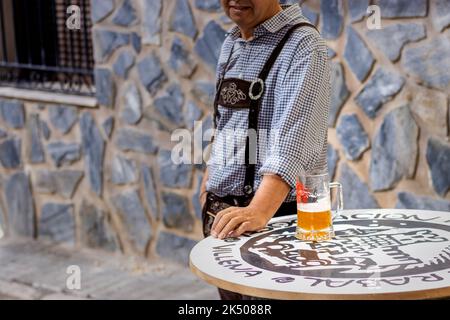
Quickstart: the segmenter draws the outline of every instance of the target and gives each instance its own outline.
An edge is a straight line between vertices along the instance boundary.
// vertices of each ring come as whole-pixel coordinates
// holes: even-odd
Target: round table
[[[199,242],[190,253],[190,268],[198,277],[215,286],[250,296],[273,299],[425,299],[450,297],[450,212],[394,209],[374,209],[372,210],[346,210],[334,222],[336,236],[333,240],[319,243],[301,241],[295,238],[296,215],[272,219],[266,228],[259,232],[223,240],[209,237]]]

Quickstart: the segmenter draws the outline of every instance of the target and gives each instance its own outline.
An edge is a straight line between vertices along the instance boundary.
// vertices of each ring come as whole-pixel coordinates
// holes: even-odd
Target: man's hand
[[[264,228],[272,216],[263,215],[263,213],[252,206],[250,205],[246,207],[230,207],[219,212],[216,216],[211,230],[211,235],[220,239],[223,239],[227,237],[238,237],[243,233],[249,231],[257,231]]]
[[[264,228],[276,212],[283,202],[290,190],[290,186],[277,175],[264,175],[261,183],[250,204],[246,207],[231,207],[221,211],[216,216],[211,231],[211,235],[220,239],[228,237],[238,237],[243,233],[249,231],[257,231]]]

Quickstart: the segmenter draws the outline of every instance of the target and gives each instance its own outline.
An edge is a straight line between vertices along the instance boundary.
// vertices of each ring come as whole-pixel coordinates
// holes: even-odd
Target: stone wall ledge
[[[29,100],[35,102],[49,103],[58,104],[78,106],[78,107],[97,108],[98,106],[97,98],[93,97],[83,96],[66,94],[64,93],[54,93],[42,91],[34,90],[22,89],[6,87],[2,87],[0,90],[0,97],[25,100]]]

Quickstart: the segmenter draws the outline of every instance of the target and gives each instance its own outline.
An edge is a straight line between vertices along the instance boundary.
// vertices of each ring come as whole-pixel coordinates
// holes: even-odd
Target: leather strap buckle
[[[264,82],[262,79],[258,78],[251,82],[249,89],[249,95],[250,99],[255,100],[256,100],[260,99],[264,91]],[[253,88],[255,84],[256,84],[259,83],[260,85],[260,92],[256,95],[253,94]]]

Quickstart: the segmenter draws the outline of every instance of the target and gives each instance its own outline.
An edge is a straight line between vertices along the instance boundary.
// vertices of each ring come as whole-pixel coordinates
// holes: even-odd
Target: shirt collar
[[[307,21],[303,15],[299,4],[295,4],[291,5],[281,5],[283,10],[278,13],[271,18],[265,21],[259,25],[255,28],[254,33],[253,39],[254,39],[267,33],[276,33],[284,27],[305,21]],[[229,36],[234,40],[238,39],[240,36],[240,30],[238,26],[233,26],[227,34]]]

